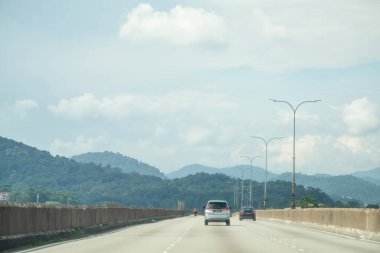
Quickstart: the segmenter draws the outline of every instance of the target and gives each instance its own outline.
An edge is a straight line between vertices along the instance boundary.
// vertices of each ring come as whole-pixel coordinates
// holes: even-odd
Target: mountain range
[[[172,179],[176,178],[180,178],[189,175],[204,172],[204,173],[213,174],[219,173],[220,174],[224,174],[230,177],[236,178],[240,178],[243,176],[244,179],[249,179],[251,175],[250,174],[251,167],[248,165],[239,165],[230,167],[222,168],[215,168],[206,166],[199,164],[191,164],[180,169],[166,174],[167,177]],[[260,182],[265,182],[265,170],[256,166],[252,166],[252,180]],[[268,171],[268,176],[267,174],[268,179],[275,178],[277,175]]]
[[[319,188],[337,200],[345,201],[346,202],[354,199],[362,201],[364,204],[373,203],[380,203],[380,168],[376,168],[368,171],[356,172],[350,175],[344,175],[334,176],[326,174],[307,175],[296,173],[296,184],[310,187]],[[200,172],[209,173],[218,173],[225,174],[232,177],[239,178],[241,177],[241,170],[244,169],[244,177],[245,179],[249,178],[250,173],[249,172],[250,166],[242,165],[221,169],[205,166],[198,164],[195,164],[187,166],[166,175],[170,178],[181,177]],[[292,182],[292,174],[290,173],[275,174],[268,171],[268,181],[274,181],[278,180]],[[263,182],[265,177],[265,170],[259,167],[253,167],[253,180],[260,182]]]
[[[119,153],[115,153],[107,151],[103,152],[95,152],[82,154],[71,157],[74,160],[81,163],[93,163],[99,165],[103,167],[109,166],[121,169],[124,173],[136,172],[142,175],[149,175],[158,177],[165,178],[165,175],[158,169],[152,166],[133,158],[123,155]]]
[[[89,180],[95,182],[99,181],[95,175],[88,174],[92,170],[98,175],[105,178],[110,177],[109,173],[113,173],[112,178],[117,174],[122,178],[124,174],[137,173],[141,175],[152,176],[165,180],[172,179],[179,179],[199,173],[220,174],[230,177],[246,180],[250,178],[250,165],[239,165],[220,169],[197,164],[186,166],[176,171],[164,175],[159,169],[137,160],[117,153],[107,152],[88,153],[76,156],[71,159],[57,156],[53,157],[48,152],[39,150],[11,140],[0,137],[0,145],[3,149],[0,159],[0,183],[4,185],[12,184],[15,190],[24,185],[36,184],[47,188],[76,190],[75,184],[81,185],[86,183],[77,180]],[[325,174],[308,175],[296,174],[296,184],[308,187],[318,188],[330,195],[336,200],[359,200],[365,204],[380,203],[380,167],[368,171],[356,172],[351,175],[333,176]],[[274,181],[278,180],[290,182],[292,177],[291,173],[275,174],[268,171],[268,181]],[[252,179],[257,182],[263,182],[265,178],[265,170],[255,165],[252,169]],[[66,188],[68,184],[74,184],[74,186]],[[88,197],[82,196],[82,200]]]
[[[359,177],[365,180],[373,183],[380,186],[380,167],[376,168],[371,170],[363,171],[352,173],[353,176]]]
[[[216,174],[198,173],[181,178],[169,179],[148,175],[144,175],[134,172],[125,173],[122,169],[108,165],[100,165],[93,162],[80,163],[68,158],[60,156],[52,156],[48,151],[42,151],[19,142],[0,137],[0,189],[11,193],[11,200],[15,201],[48,203],[83,204],[119,204],[131,206],[163,208],[177,208],[178,200],[185,201],[187,208],[201,208],[209,199],[216,198],[225,199],[236,208],[242,204],[247,204],[249,196],[248,180],[243,181],[245,187],[241,187],[239,181],[220,173]],[[268,196],[267,207],[272,208],[280,208],[289,207],[290,201],[289,190],[291,186],[290,182],[280,181],[268,182]],[[313,198],[313,202],[327,206],[342,206],[342,203],[333,200],[325,193],[319,189],[297,185],[296,191],[300,206],[306,204],[305,199]],[[252,185],[253,193],[253,206],[258,209],[262,205],[263,191],[263,184],[253,181]],[[235,192],[244,192],[244,202],[240,204]]]
[[[330,195],[336,200],[347,202],[353,200],[360,200],[363,204],[376,203],[380,203],[380,168],[376,168],[368,171],[356,172],[350,175],[344,175],[334,176],[320,173],[313,175],[296,174],[296,184],[311,187],[318,188]],[[156,168],[128,157],[122,155],[109,152],[104,152],[100,153],[89,153],[73,157],[73,159],[79,162],[92,162],[104,166],[108,166],[121,168],[125,172],[136,172],[141,174],[157,176],[164,178],[165,176],[170,179],[181,178],[199,173],[218,174],[222,174],[234,178],[250,179],[251,166],[247,165],[239,165],[231,167],[222,168],[218,168],[197,164],[193,164],[183,167],[178,170],[168,173],[165,175]],[[276,174],[268,171],[267,177],[268,181],[274,181],[278,180],[291,182],[293,174],[289,173]],[[253,165],[252,170],[252,180],[259,182],[265,182],[265,169]]]

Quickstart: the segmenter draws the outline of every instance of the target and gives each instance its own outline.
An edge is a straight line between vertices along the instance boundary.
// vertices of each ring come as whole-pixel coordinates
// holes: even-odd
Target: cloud
[[[346,135],[336,137],[334,136],[312,135],[305,135],[296,140],[296,172],[306,173],[309,174],[322,172],[332,174],[346,174],[350,171],[358,170],[358,168],[365,169],[371,169],[367,164],[374,164],[374,168],[380,161],[380,151],[377,146],[377,143],[370,138],[366,138]],[[292,137],[272,144],[269,157],[273,157],[274,163],[270,166],[273,168],[281,168],[282,172],[285,168],[288,172],[292,170]]]
[[[157,115],[155,116],[175,114],[182,112],[187,112],[202,111],[212,109],[228,109],[235,108],[237,105],[226,96],[218,94],[196,92],[194,91],[179,91],[158,95],[147,95],[125,94],[109,97],[98,98],[91,93],[86,93],[80,96],[67,99],[60,100],[57,105],[51,105],[48,107],[51,112],[58,116],[70,119],[93,118],[104,118],[116,120],[124,119],[133,116],[148,115]]]
[[[126,23],[122,25],[119,32],[119,36],[124,39],[132,41],[160,41],[172,44],[182,45],[204,43],[219,44],[225,42],[226,36],[226,25],[223,19],[215,14],[204,10],[188,7],[176,6],[169,11],[165,12],[156,11],[148,4],[140,4],[130,12]]]
[[[266,36],[276,38],[286,37],[288,32],[286,27],[280,24],[273,24],[273,22],[269,16],[263,12],[264,11],[260,9],[256,9],[254,10],[253,11],[253,18],[255,21],[257,25],[257,31],[261,33]]]
[[[35,101],[31,99],[27,99],[23,100],[20,100],[16,101],[13,107],[13,111],[17,114],[18,117],[22,118],[26,117],[28,111],[39,107],[38,103]]]
[[[341,136],[337,138],[337,143],[336,141],[335,147],[342,150],[347,150],[351,152],[353,154],[359,154],[363,152],[364,150],[363,139],[359,137],[350,136],[344,135],[346,136]]]
[[[230,35],[228,43],[233,53],[229,63],[252,66],[262,71],[286,71],[295,69],[314,68],[337,68],[353,66],[373,62],[378,62],[380,58],[380,30],[376,28],[380,25],[380,17],[378,13],[380,6],[378,1],[365,0],[361,1],[343,1],[338,0],[324,1],[313,0],[305,1],[251,0],[247,1],[214,1],[218,8],[224,10],[219,12],[225,15],[225,20],[228,25]]]
[[[194,127],[179,135],[179,138],[183,140],[188,145],[193,146],[201,143],[206,141],[211,135],[212,134],[210,130],[208,129],[198,127]]]
[[[380,113],[379,106],[375,103],[372,102],[366,97],[352,101],[350,104],[346,104],[343,109],[342,115],[344,123],[346,124],[350,133],[355,134],[364,134],[375,131],[379,130],[380,126]]]
[[[278,113],[277,112],[278,117],[278,121],[282,124],[287,125],[291,123],[293,124],[293,119],[294,115],[292,111],[290,110],[288,111],[282,111]],[[296,120],[309,121],[317,121],[319,120],[319,116],[318,115],[305,112],[298,112],[297,110],[296,116]]]
[[[73,141],[63,141],[59,139],[55,139],[51,145],[50,144],[50,149],[54,154],[58,154],[67,156],[71,156],[87,152],[102,151],[106,150],[105,146],[108,144],[108,140],[104,136],[100,136],[93,138],[88,138],[82,135],[78,135]]]

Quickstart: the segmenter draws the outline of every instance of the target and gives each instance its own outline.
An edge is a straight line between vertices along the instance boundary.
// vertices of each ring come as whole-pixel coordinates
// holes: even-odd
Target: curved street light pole
[[[287,101],[280,100],[270,99],[271,101],[276,102],[284,103],[288,104],[291,108],[293,112],[293,155],[292,160],[293,158],[293,164],[292,183],[292,209],[295,209],[296,204],[295,203],[295,158],[296,160],[295,153],[295,119],[296,113],[299,107],[303,104],[308,103],[312,103],[319,102],[322,100],[318,100],[304,101],[297,105],[295,108]]]
[[[250,166],[251,170],[250,177],[250,198],[249,203],[250,207],[253,207],[252,202],[252,176],[253,166],[253,162],[256,158],[260,157],[258,156],[252,157],[252,158],[248,156],[241,156],[239,157],[246,158],[250,161],[251,168]]]
[[[264,209],[266,209],[267,191],[267,160],[268,162],[267,156],[268,144],[273,140],[277,139],[281,139],[281,137],[275,137],[268,139],[270,140],[265,140],[264,138],[257,136],[250,136],[257,139],[261,139],[265,144],[266,151],[264,152],[266,153],[265,158],[266,156],[265,165],[265,173],[264,190]]]

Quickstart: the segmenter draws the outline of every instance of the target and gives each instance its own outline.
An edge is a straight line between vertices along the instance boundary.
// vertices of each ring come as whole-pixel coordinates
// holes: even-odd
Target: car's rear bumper
[[[211,217],[213,218],[208,217],[210,218],[205,218],[205,221],[212,222],[225,222],[230,220],[230,219],[226,217],[220,218],[222,217]]]
[[[242,215],[238,217],[241,219],[256,219],[256,216],[254,215]]]

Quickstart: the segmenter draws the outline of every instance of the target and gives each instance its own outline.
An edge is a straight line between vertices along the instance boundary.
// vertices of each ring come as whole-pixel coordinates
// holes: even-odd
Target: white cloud
[[[256,9],[254,10],[253,11],[253,18],[256,22],[257,27],[256,28],[257,31],[261,33],[265,36],[274,37],[274,38],[279,37],[285,37],[287,34],[287,29],[285,26],[278,24],[273,24],[271,18],[267,15],[260,9]]]
[[[218,94],[209,94],[192,91],[178,91],[154,96],[146,95],[125,94],[109,97],[98,98],[94,95],[90,93],[86,93],[80,96],[67,99],[63,99],[56,105],[50,105],[49,110],[55,115],[71,119],[91,118],[123,119],[132,116],[138,116],[142,114],[163,115],[173,114],[181,112],[203,111],[209,109],[222,109],[235,108],[237,105],[226,96]]]
[[[288,111],[282,111],[278,113],[278,119],[281,124],[287,125],[291,123],[293,124],[294,115],[292,111],[290,110]],[[306,112],[297,112],[296,115],[296,120],[309,121],[317,121],[319,120],[319,116],[318,115]]]
[[[340,68],[372,62],[378,62],[380,58],[380,32],[377,28],[380,24],[380,17],[378,13],[380,9],[380,2],[368,0],[358,1],[342,1],[338,0],[324,1],[313,0],[305,1],[251,0],[247,1],[214,1],[218,8],[224,10],[220,12],[225,18],[229,28],[231,49],[232,53],[228,62],[237,65],[248,65],[264,71],[285,71],[294,69],[315,68]]]
[[[197,43],[224,43],[226,35],[226,26],[224,20],[215,14],[204,10],[188,7],[176,6],[167,12],[163,11],[162,12],[154,10],[149,4],[140,4],[129,13],[127,22],[121,26],[119,34],[121,38],[133,41],[162,41],[172,44],[183,45]]]
[[[368,98],[366,97],[352,101],[350,104],[346,104],[343,109],[343,120],[347,126],[350,133],[355,134],[361,134],[375,131],[379,130],[380,126],[380,113],[379,106],[375,103],[371,102]]]
[[[359,154],[363,152],[364,150],[363,139],[359,137],[350,136],[344,135],[346,136],[342,136],[338,137],[336,142],[335,147],[342,150],[347,150],[351,152],[353,154]]]
[[[370,169],[378,166],[380,159],[380,151],[376,142],[372,138],[351,136],[347,135],[340,136],[306,135],[296,140],[296,172],[308,174],[318,173],[339,174],[346,174],[356,170]],[[271,143],[270,156],[273,160],[271,167],[271,171],[291,171],[292,167],[293,139],[290,137],[272,144]]]
[[[212,132],[208,129],[198,127],[194,127],[184,132],[179,134],[179,138],[183,140],[186,144],[192,146],[197,145],[203,142],[204,142],[211,136]]]
[[[105,146],[107,145],[108,141],[104,136],[100,136],[93,138],[88,138],[82,135],[78,135],[73,141],[63,141],[59,139],[55,139],[51,145],[50,144],[50,149],[54,154],[58,154],[67,156],[71,156],[88,152],[101,151],[106,150]]]
[[[16,113],[18,117],[23,118],[26,116],[28,111],[37,108],[39,106],[37,102],[31,99],[27,99],[23,100],[20,100],[16,101],[13,107],[14,112]]]

